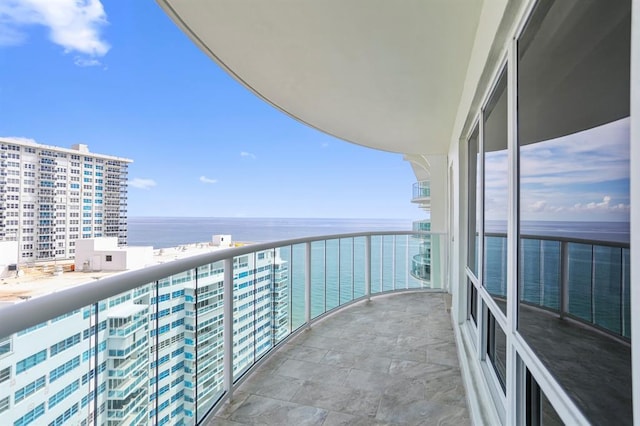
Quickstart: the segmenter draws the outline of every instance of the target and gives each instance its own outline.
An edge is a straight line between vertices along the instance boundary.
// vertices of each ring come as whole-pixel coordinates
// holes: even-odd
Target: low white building
[[[230,235],[226,235],[221,234],[217,235],[213,235],[212,237],[212,241],[213,245],[219,247],[224,248],[228,248],[232,246],[232,236]]]
[[[141,268],[153,264],[153,246],[127,247],[118,247],[118,239],[115,237],[99,237],[101,238],[81,239],[76,241],[75,269],[79,271],[121,271]]]
[[[18,271],[14,268],[17,268],[18,258],[18,241],[0,241],[0,278],[6,277],[16,273]]]

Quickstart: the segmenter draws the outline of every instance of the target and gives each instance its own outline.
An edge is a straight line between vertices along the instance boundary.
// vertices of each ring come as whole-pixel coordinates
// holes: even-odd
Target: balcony
[[[431,204],[431,200],[430,181],[424,180],[425,181],[420,181],[413,184],[413,193],[411,202],[415,203],[420,204],[420,207],[426,210],[430,209]]]
[[[470,424],[466,405],[464,388],[459,371],[453,331],[442,293],[412,292],[373,298],[370,302],[358,303],[317,323],[310,329],[291,339],[263,363],[234,393],[234,402],[223,407],[208,424],[235,422],[242,424],[359,424],[449,424],[461,425]]]
[[[76,287],[69,288],[2,308],[0,315],[13,321],[0,321],[0,335],[9,336],[11,351],[0,358],[0,369],[19,362],[33,352],[53,346],[65,333],[95,336],[76,343],[84,355],[80,367],[67,374],[95,377],[95,386],[103,391],[89,394],[83,387],[72,401],[89,398],[88,410],[78,410],[78,422],[87,419],[98,422],[117,419],[132,412],[155,423],[180,409],[186,423],[204,424],[229,401],[239,403],[244,391],[239,386],[261,362],[291,357],[291,364],[300,356],[284,352],[291,346],[312,347],[327,331],[334,320],[345,334],[344,322],[353,323],[351,345],[370,351],[368,359],[363,354],[348,383],[333,388],[340,396],[351,392],[350,401],[362,400],[362,417],[379,416],[380,420],[409,413],[398,413],[395,405],[384,406],[379,413],[371,413],[372,397],[381,400],[378,389],[411,405],[415,415],[426,407],[434,407],[434,416],[469,421],[464,404],[464,393],[456,365],[450,365],[455,356],[451,326],[439,291],[445,283],[433,280],[427,284],[410,276],[411,258],[420,251],[412,232],[351,234],[256,245],[214,252],[107,277]],[[357,361],[358,355],[341,348],[327,348],[327,364],[318,363],[319,369],[334,369],[331,378],[348,367],[340,364]],[[154,402],[140,409],[120,411],[113,399],[139,401],[141,397]],[[29,366],[36,372],[54,369],[59,362],[53,359]],[[124,347],[112,348],[114,331],[124,330],[127,337]],[[455,388],[443,395],[437,391],[442,381],[455,382]],[[148,315],[148,322],[133,321],[135,327],[125,320],[133,314]],[[212,313],[207,302],[214,294],[222,307]],[[135,365],[136,374],[121,382],[123,371]],[[379,299],[375,296],[408,291],[416,293]],[[53,330],[61,316],[67,318],[64,330]],[[421,390],[416,375],[433,382]],[[405,386],[413,383],[415,392],[408,397]],[[92,409],[106,403],[111,406],[105,411]],[[318,324],[319,333],[303,331]],[[392,314],[398,324],[381,319]],[[331,384],[319,382],[317,393]],[[388,354],[371,352],[375,346]],[[331,407],[319,408],[328,416]],[[54,381],[50,393],[59,392]],[[346,346],[350,339],[335,340]],[[312,393],[301,392],[301,398],[308,398]],[[426,321],[431,324],[428,329],[420,326]],[[425,345],[433,345],[433,352],[427,351]],[[386,375],[396,377],[387,384]],[[111,324],[96,329],[94,324]],[[370,329],[366,335],[358,327]],[[378,376],[372,368],[381,368]]]
[[[309,422],[416,423],[418,418],[454,424],[469,424],[463,385],[475,386],[470,377],[460,377],[456,354],[470,356],[465,340],[454,334],[446,304],[448,252],[445,235],[429,234],[431,260],[428,280],[414,279],[414,267],[425,255],[422,242],[412,231],[337,235],[254,245],[213,252],[111,276],[1,308],[0,332],[6,351],[0,354],[0,370],[20,364],[33,354],[59,344],[62,337],[79,333],[87,336],[73,347],[83,360],[68,379],[90,376],[98,393],[80,390],[71,402],[88,397],[87,410],[80,410],[76,420],[106,421],[135,413],[135,417],[157,424],[172,413],[183,417],[186,423],[209,424],[216,422],[298,424],[301,416]],[[623,244],[590,243],[528,236],[523,239],[527,257],[540,255],[540,271],[545,270],[544,282],[529,283],[520,298],[520,332],[582,412],[598,424],[614,414],[617,425],[630,417],[630,350],[626,340],[628,310],[627,291],[628,248]],[[610,269],[622,271],[617,280],[607,280],[609,290],[617,285],[621,301],[608,317],[601,314],[608,302],[594,278],[586,286],[571,272],[577,269],[596,271],[592,277],[601,276],[603,250],[608,252],[607,258],[621,260]],[[595,291],[588,296],[593,316],[586,320],[575,307],[576,290],[587,286]],[[27,364],[32,376],[48,373],[62,363],[53,358]],[[149,317],[129,330],[129,322],[114,323],[114,312],[127,311],[115,316],[128,318],[132,311]],[[125,330],[127,345],[113,349],[113,330]],[[576,249],[592,252],[589,265],[576,265]],[[505,303],[496,277],[496,287],[486,289],[500,305]],[[25,378],[15,373],[7,389],[14,393]],[[575,354],[597,347],[595,356],[581,358]],[[117,382],[133,369],[137,373],[124,382]],[[556,282],[550,278],[553,264],[558,272]],[[564,337],[550,340],[567,344],[547,344],[551,335]],[[106,411],[92,411],[106,403],[111,405]],[[486,234],[500,242],[505,236]],[[59,323],[74,329],[54,329]],[[53,381],[50,393],[60,392]],[[598,381],[605,372],[610,382]],[[470,321],[455,328],[464,331]]]

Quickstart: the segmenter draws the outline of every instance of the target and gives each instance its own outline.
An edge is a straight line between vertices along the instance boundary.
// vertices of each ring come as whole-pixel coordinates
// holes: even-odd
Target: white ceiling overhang
[[[446,153],[461,95],[482,4],[482,0],[313,0],[250,1],[246,0],[157,0],[166,12],[199,47],[235,78],[263,99],[298,120],[329,134],[354,143],[382,150],[412,154]]]

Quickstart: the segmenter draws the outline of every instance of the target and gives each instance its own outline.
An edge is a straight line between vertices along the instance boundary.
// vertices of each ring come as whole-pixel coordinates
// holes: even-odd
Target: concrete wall
[[[101,238],[76,240],[75,267],[77,271],[121,271],[140,268],[152,264],[153,260],[153,247],[136,247],[118,248],[116,237],[105,237]]]
[[[15,271],[8,271],[8,266],[14,264],[18,264],[18,241],[0,241],[0,278],[15,275]]]

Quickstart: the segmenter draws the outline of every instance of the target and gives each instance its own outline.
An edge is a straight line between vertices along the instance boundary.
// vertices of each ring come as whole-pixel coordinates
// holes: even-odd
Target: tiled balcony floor
[[[250,424],[273,425],[470,425],[450,316],[445,307],[444,295],[439,293],[411,292],[374,298],[368,303],[358,303],[333,315],[299,335],[282,347],[243,383],[234,395],[233,401],[221,409],[208,425],[235,425]]]

